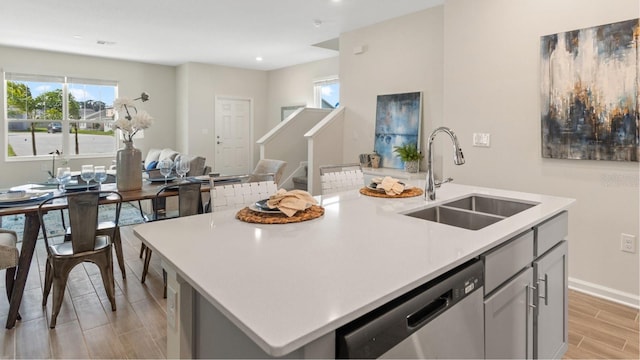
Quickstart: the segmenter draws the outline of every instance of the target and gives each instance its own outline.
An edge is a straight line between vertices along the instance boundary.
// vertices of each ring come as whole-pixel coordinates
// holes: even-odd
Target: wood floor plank
[[[608,344],[620,350],[624,348],[627,340],[623,337],[614,334],[610,331],[596,327],[591,326],[591,324],[598,320],[591,318],[581,318],[570,310],[569,321],[569,331],[575,334],[579,334],[587,338]]]
[[[92,359],[122,359],[126,358],[126,354],[123,350],[123,344],[121,343],[119,338],[113,329],[110,325],[104,325],[83,331],[84,336],[90,355]]]
[[[638,325],[634,320],[626,316],[620,316],[620,312],[612,313],[607,310],[601,310],[596,316],[596,318],[616,325],[617,326],[623,327],[631,331],[639,332]]]
[[[617,348],[604,343],[599,342],[589,338],[585,338],[580,345],[580,348],[595,354],[603,355],[605,358],[612,359],[626,359],[633,358],[631,352],[626,352]],[[637,357],[634,358],[637,359]]]
[[[15,327],[16,344],[15,357],[17,359],[34,359],[51,358],[51,354],[48,333],[49,329],[47,321],[44,317],[32,320],[20,322],[20,326]]]
[[[154,340],[166,338],[166,313],[155,301],[143,300],[132,304],[131,305],[137,314]]]
[[[73,358],[84,359],[89,358],[90,354],[84,340],[83,333],[78,321],[74,321],[61,324],[57,324],[55,329],[48,330],[51,347],[51,350],[54,358],[63,359],[68,359]]]
[[[638,310],[631,308],[627,306],[604,299],[599,298],[575,291],[574,290],[571,294],[574,301],[585,301],[598,309],[607,311],[610,313],[616,314],[619,316],[631,319],[635,319],[638,314]]]
[[[146,329],[142,329],[139,331],[134,331],[120,335],[120,340],[123,345],[123,350],[128,358],[162,359],[166,357],[159,347],[157,342],[152,337]]]
[[[570,331],[568,335],[568,342],[571,346],[572,345],[578,346],[584,337],[584,336]]]
[[[84,331],[110,324],[107,316],[98,296],[94,293],[72,299],[77,315],[81,327]]]
[[[121,294],[116,297],[117,311],[105,311],[106,314],[109,321],[117,335],[121,335],[127,333],[131,333],[136,330],[145,331],[144,325],[137,315],[136,313],[124,296]],[[110,309],[110,302],[106,299],[102,299],[102,305],[104,309]]]
[[[577,346],[569,344],[568,349],[562,359],[606,359],[606,357],[602,355],[595,353],[589,351]]]
[[[16,336],[16,331],[17,330],[13,329],[8,330],[4,329],[0,331],[0,358],[5,359],[11,359],[15,358]],[[0,317],[0,323],[5,324],[7,316]],[[8,311],[8,306],[5,311],[5,309],[0,306],[0,310],[5,315]]]

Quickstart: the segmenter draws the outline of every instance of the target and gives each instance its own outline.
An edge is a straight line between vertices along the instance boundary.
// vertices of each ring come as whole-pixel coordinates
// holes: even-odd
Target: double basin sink
[[[436,206],[419,209],[404,213],[404,215],[429,221],[436,222],[456,227],[472,230],[478,230],[537,205],[539,203],[531,202],[525,202],[520,200],[490,197],[481,195],[472,195],[461,199],[455,200]]]

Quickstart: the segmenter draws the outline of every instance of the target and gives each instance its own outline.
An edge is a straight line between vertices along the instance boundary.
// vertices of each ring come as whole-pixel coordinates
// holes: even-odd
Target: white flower
[[[132,100],[128,98],[121,97],[114,100],[114,108],[118,114],[118,119],[114,123],[114,127],[121,130],[125,141],[132,141],[135,134],[140,130],[149,128],[153,122],[153,118],[145,111],[138,111],[134,104],[135,100],[147,101],[149,99],[149,95],[143,92],[140,98]]]
[[[125,132],[129,132],[133,131],[131,121],[127,120],[125,117],[120,118],[114,122],[114,126],[119,129]]]
[[[131,123],[131,127],[135,129],[136,131],[142,129],[147,129],[152,124],[153,120],[153,118],[145,111],[140,111],[133,116],[130,122]]]
[[[135,109],[134,101],[130,99],[125,97],[119,97],[114,100],[114,104],[113,105],[115,110],[120,113],[121,111],[125,110],[126,113],[125,105],[127,107],[129,107]]]

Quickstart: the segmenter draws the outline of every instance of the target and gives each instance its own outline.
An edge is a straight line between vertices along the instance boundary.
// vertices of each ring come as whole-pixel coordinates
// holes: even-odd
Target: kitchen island
[[[333,357],[336,329],[452,269],[491,250],[526,230],[566,210],[574,200],[566,198],[446,183],[437,192],[436,201],[426,201],[423,196],[400,199],[387,199],[364,196],[355,191],[319,198],[325,212],[321,218],[293,224],[265,225],[241,222],[235,218],[236,209],[140,225],[134,228],[134,233],[161,258],[169,280],[167,305],[168,357],[325,357]],[[479,230],[469,230],[402,215],[410,210],[431,206],[464,197],[471,194],[516,199],[533,203],[537,205]]]

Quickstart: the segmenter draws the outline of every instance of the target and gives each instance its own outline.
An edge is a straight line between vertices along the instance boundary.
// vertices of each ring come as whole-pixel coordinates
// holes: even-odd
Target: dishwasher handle
[[[428,322],[440,313],[449,306],[452,296],[452,290],[449,290],[428,304],[411,314],[406,317],[407,323],[407,328],[412,331],[420,327],[424,324]]]

